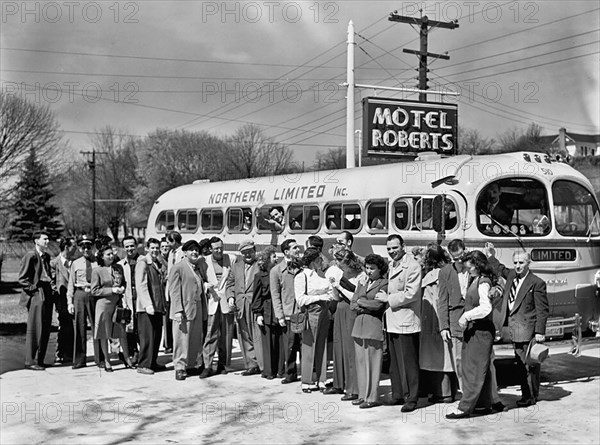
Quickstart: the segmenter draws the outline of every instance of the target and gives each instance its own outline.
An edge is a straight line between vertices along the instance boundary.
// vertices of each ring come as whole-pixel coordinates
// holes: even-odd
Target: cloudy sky
[[[158,128],[205,130],[217,135],[229,135],[248,121],[262,126],[269,135],[292,148],[298,161],[312,162],[317,151],[345,145],[345,91],[347,22],[354,21],[356,36],[356,83],[416,87],[417,58],[402,52],[403,48],[419,49],[418,29],[387,20],[392,11],[415,18],[422,14],[439,21],[458,20],[459,29],[432,29],[429,38],[429,52],[449,54],[450,60],[430,60],[430,87],[460,91],[458,123],[491,137],[512,127],[524,128],[532,121],[543,127],[544,134],[554,134],[562,126],[575,133],[599,134],[599,47],[600,9],[597,1],[459,1],[455,2],[317,1],[214,2],[210,1],[68,1],[1,1],[1,80],[3,90],[22,94],[53,109],[74,151],[89,148],[89,136],[107,124],[133,135],[144,135]],[[356,91],[356,129],[361,129],[361,98],[374,95],[373,90]],[[397,94],[378,92],[379,96],[401,97]]]

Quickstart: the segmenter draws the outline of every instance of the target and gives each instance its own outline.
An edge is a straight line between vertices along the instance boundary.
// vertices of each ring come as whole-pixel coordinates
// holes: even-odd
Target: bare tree
[[[290,149],[268,137],[264,133],[258,126],[251,124],[247,124],[238,129],[234,135],[227,142],[229,147],[224,153],[224,157],[230,164],[232,168],[232,174],[235,179],[281,174],[289,172],[293,170],[292,159],[293,155]]]
[[[493,153],[495,144],[495,140],[483,137],[478,130],[464,127],[459,127],[459,135],[458,139],[459,141],[458,154],[480,154]]]
[[[346,148],[342,147],[339,147],[334,149],[330,149],[326,151],[319,151],[316,155],[315,166],[315,170],[325,170],[342,169],[346,167]]]
[[[2,201],[6,202],[7,193],[11,192],[15,185],[13,179],[18,170],[18,167],[33,147],[36,151],[37,158],[43,160],[48,164],[49,156],[59,148],[61,141],[59,126],[53,114],[47,106],[41,106],[27,100],[21,96],[0,92],[0,121],[3,125],[0,134],[0,187],[5,192]]]
[[[499,135],[499,147],[501,152],[529,151],[538,152],[546,152],[547,148],[543,142],[541,135],[542,127],[535,123],[531,123],[525,132],[514,128],[512,128]]]
[[[227,163],[223,161],[223,153],[228,149],[222,140],[205,132],[190,132],[182,130],[175,131],[159,129],[140,142],[136,153],[139,161],[138,168],[138,184],[135,190],[135,209],[139,215],[147,216],[156,198],[169,189],[201,179],[219,180],[228,179],[229,174]]]

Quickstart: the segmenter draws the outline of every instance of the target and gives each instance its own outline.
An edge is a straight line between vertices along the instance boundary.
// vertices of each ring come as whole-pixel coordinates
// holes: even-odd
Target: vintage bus
[[[462,238],[469,249],[483,249],[486,242],[493,242],[500,261],[510,266],[514,249],[525,249],[533,255],[531,269],[547,282],[552,318],[572,317],[576,313],[581,314],[583,327],[597,320],[600,306],[594,275],[600,268],[600,216],[598,204],[590,182],[571,166],[539,153],[520,152],[494,155],[445,157],[432,153],[422,153],[415,161],[342,170],[311,172],[213,183],[199,181],[170,190],[157,199],[149,216],[147,237],[161,237],[171,230],[179,230],[184,240],[220,236],[228,251],[235,251],[239,242],[248,238],[253,239],[258,247],[280,244],[284,239],[292,237],[303,244],[311,234],[324,238],[326,250],[340,232],[346,230],[354,235],[354,251],[361,255],[373,252],[386,257],[385,242],[389,234],[398,233],[404,238],[408,251],[436,240],[445,244],[449,239]],[[560,323],[549,323],[547,334],[554,337],[562,336],[564,328]],[[285,216],[281,226],[272,222],[270,213],[274,208]]]

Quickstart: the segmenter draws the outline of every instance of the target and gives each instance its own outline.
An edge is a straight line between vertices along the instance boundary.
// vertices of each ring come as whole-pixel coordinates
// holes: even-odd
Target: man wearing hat
[[[91,289],[91,280],[92,268],[97,266],[93,253],[93,245],[92,240],[84,235],[78,239],[77,244],[82,256],[71,263],[69,275],[69,280],[67,288],[67,304],[69,313],[74,315],[74,339],[73,362],[73,369],[86,367],[87,337],[87,326],[86,317],[89,321],[93,331],[95,316],[95,301],[90,293]],[[100,346],[100,340],[94,340],[93,343],[95,361],[98,366],[103,368],[105,359]]]
[[[200,266],[202,260],[200,254],[200,247],[197,241],[191,240],[183,244],[184,259],[173,266],[169,274],[168,287],[171,301],[170,310],[170,317],[173,321],[172,327],[173,333],[173,362],[177,380],[185,380],[188,374],[187,369],[198,371],[200,366],[198,362],[198,357],[201,352],[206,332],[207,310],[204,287],[207,280]]]
[[[495,251],[492,243],[487,243],[486,252],[490,257],[490,265],[496,268],[499,275],[506,279],[506,284],[503,294],[503,299],[498,316],[504,325],[508,325],[517,361],[518,371],[518,376],[521,386],[522,398],[517,401],[517,406],[524,407],[536,404],[539,393],[541,363],[528,357],[531,344],[544,342],[545,338],[546,322],[549,315],[549,307],[545,282],[529,270],[531,259],[530,254],[524,251],[514,251],[513,256],[514,269],[508,269],[494,257]]]
[[[260,336],[258,326],[254,320],[254,316],[250,308],[251,301],[253,296],[253,288],[254,278],[258,270],[255,243],[251,240],[245,240],[240,243],[238,250],[241,254],[241,260],[239,259],[233,264],[229,276],[226,292],[230,306],[235,305],[237,312],[238,330],[240,345],[245,364],[246,371],[242,372],[243,377],[261,373],[260,364],[262,356],[260,348]],[[253,342],[255,337],[257,341]]]

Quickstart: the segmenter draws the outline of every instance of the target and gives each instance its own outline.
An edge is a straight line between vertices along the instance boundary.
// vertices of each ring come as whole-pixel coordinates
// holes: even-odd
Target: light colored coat
[[[207,319],[206,301],[204,294],[204,288],[203,281],[207,281],[202,277],[198,276],[192,271],[191,264],[186,260],[178,262],[172,267],[168,280],[169,293],[171,297],[170,318],[174,320],[174,315],[179,312],[183,312],[187,320],[193,320],[198,316],[202,317],[203,321]],[[202,302],[201,307],[202,313],[197,315],[197,301]]]
[[[226,289],[226,285],[231,269],[232,264],[235,262],[235,255],[225,254],[223,257],[223,270],[221,279],[219,282],[217,279],[211,254],[205,258],[205,264],[207,283],[213,285],[211,288],[205,287],[208,300],[208,315],[214,315],[216,312],[219,305],[222,313],[230,313],[230,308],[227,300]]]
[[[411,255],[405,254],[396,265],[391,261],[388,278],[388,301],[389,307],[386,311],[386,328],[389,333],[404,334],[418,333],[421,329],[420,313],[421,307],[421,267],[417,261]]]

